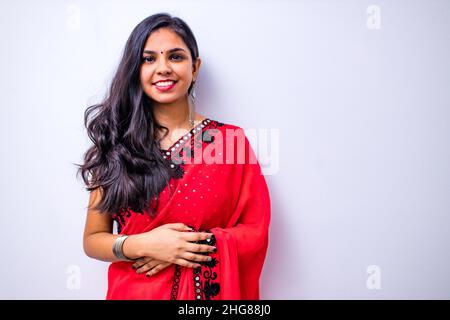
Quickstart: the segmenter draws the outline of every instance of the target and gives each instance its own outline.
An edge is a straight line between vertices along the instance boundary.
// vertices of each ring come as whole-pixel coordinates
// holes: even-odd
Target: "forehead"
[[[146,41],[144,49],[156,51],[163,50],[163,51],[168,50],[175,47],[179,47],[188,50],[187,46],[181,38],[173,31],[167,28],[162,28],[152,32]]]

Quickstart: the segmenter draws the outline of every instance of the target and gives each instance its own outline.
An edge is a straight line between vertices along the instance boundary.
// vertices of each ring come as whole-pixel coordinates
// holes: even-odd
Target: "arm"
[[[131,259],[137,259],[143,257],[149,257],[153,259],[165,262],[175,263],[187,267],[195,267],[200,266],[194,261],[206,261],[208,257],[199,253],[212,251],[216,248],[206,245],[196,245],[191,242],[204,240],[212,236],[210,233],[202,232],[195,233],[185,232],[191,229],[181,223],[174,223],[161,226],[145,233],[129,235],[123,244],[123,252],[125,256]],[[90,193],[89,207],[87,215],[83,241],[83,245],[86,255],[92,258],[103,261],[110,262],[121,261],[112,252],[113,245],[118,236],[112,233],[113,229],[113,220],[109,214],[102,213],[93,209],[98,204],[101,199],[101,192],[96,189]]]
[[[87,214],[83,240],[83,247],[86,255],[92,258],[103,261],[110,262],[120,261],[112,252],[113,245],[115,241],[119,236],[112,233],[113,231],[113,221],[110,215],[98,211],[93,209],[97,203],[101,200],[100,188],[91,192],[89,202],[89,208]],[[134,259],[142,257],[139,248],[135,242],[135,235],[130,235],[125,241],[123,245],[123,251],[126,256],[131,259]]]

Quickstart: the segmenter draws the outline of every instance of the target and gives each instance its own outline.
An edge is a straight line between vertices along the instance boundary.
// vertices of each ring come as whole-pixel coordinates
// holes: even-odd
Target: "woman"
[[[123,55],[106,98],[101,104],[91,106],[86,110],[85,123],[90,138],[94,144],[86,153],[79,169],[90,195],[83,242],[85,252],[89,257],[109,262],[107,299],[259,299],[259,280],[268,245],[268,230],[270,219],[270,200],[267,185],[249,141],[240,127],[210,119],[196,112],[194,87],[201,63],[195,38],[190,29],[183,20],[163,13],[150,16],[137,25],[127,41]],[[117,223],[117,234],[113,234],[113,220]]]

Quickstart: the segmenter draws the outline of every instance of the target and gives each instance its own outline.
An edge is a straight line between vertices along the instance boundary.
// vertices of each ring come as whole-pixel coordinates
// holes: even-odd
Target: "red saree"
[[[194,269],[172,264],[148,279],[144,274],[138,274],[131,268],[132,262],[121,261],[111,263],[108,270],[108,289],[106,299],[152,299],[207,300],[230,299],[259,299],[259,280],[268,247],[268,231],[270,219],[270,201],[268,188],[255,154],[243,130],[231,124],[224,124],[214,120],[205,119],[187,134],[182,137],[167,150],[161,150],[174,171],[174,176],[166,187],[160,194],[158,200],[153,200],[152,205],[157,214],[153,219],[147,212],[139,213],[128,210],[112,216],[118,222],[118,233],[131,235],[149,231],[164,224],[181,222],[192,227],[197,231],[209,231],[213,233],[217,252],[208,254],[213,258],[211,262],[203,262],[201,267]]]

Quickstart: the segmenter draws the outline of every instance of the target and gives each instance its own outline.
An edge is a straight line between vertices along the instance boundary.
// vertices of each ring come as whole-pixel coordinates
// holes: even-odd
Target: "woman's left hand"
[[[136,271],[139,274],[146,272],[146,276],[148,277],[154,275],[168,266],[172,264],[171,263],[158,260],[154,259],[150,257],[142,257],[135,261],[132,266]]]

